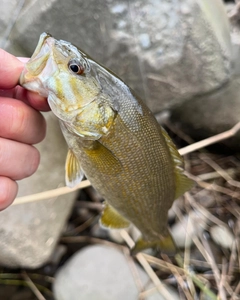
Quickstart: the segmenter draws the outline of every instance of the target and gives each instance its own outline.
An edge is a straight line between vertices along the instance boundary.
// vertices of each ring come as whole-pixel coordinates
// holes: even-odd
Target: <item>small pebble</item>
[[[231,249],[232,245],[234,241],[234,237],[232,233],[227,227],[227,226],[220,225],[216,225],[212,227],[211,226],[210,232],[211,236],[215,243],[221,246],[221,247]]]
[[[182,222],[178,222],[172,226],[171,230],[170,231],[176,244],[179,248],[184,248],[185,246],[189,247],[191,246],[193,242],[191,237],[195,235],[200,235],[207,226],[206,220],[204,216],[203,215],[193,211],[191,212],[190,212],[188,216],[184,216]],[[186,236],[187,236],[186,232],[188,229],[188,238],[186,242]]]

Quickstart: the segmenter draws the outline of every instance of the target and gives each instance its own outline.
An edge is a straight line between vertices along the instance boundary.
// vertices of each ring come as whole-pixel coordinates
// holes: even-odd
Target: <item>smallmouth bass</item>
[[[142,232],[142,238],[137,241],[134,252],[151,247],[158,247],[172,251],[175,247],[167,228],[167,214],[174,200],[192,187],[193,182],[183,174],[183,160],[172,141],[166,132],[157,122],[153,115],[143,102],[135,96],[128,86],[116,76],[90,58],[76,47],[68,42],[61,40],[57,40],[48,34],[43,33],[31,58],[26,64],[20,79],[20,84],[27,89],[37,92],[46,97],[53,112],[59,119],[61,128],[69,148],[66,163],[66,184],[71,187],[79,183],[85,174],[92,184],[105,200],[103,212],[100,221],[103,226],[115,229],[126,228],[132,223]]]

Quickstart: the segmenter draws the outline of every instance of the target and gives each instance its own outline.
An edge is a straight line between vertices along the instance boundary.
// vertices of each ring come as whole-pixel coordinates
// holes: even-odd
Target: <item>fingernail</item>
[[[24,63],[28,62],[29,58],[25,57],[17,57],[18,60]]]

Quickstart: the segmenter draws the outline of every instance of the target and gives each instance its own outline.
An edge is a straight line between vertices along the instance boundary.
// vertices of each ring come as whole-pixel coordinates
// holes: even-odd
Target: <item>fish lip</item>
[[[49,40],[47,39],[51,38],[53,40],[55,39],[48,33],[44,32],[40,35],[38,43],[31,57],[31,59],[33,59],[38,55],[42,48],[45,42],[47,42],[49,45]]]
[[[45,98],[47,98],[49,93],[48,93],[44,87],[42,81],[37,78],[34,79],[34,80],[26,82],[24,82],[24,77],[25,75],[23,71],[20,78],[20,85],[27,89],[28,90],[35,92],[36,92],[37,89],[37,93],[41,96]]]
[[[49,61],[49,57],[51,57],[52,56],[47,54],[52,52],[48,49],[51,49],[55,42],[55,40],[50,34],[46,33],[42,33],[40,36],[39,40],[34,52],[28,62],[25,63],[24,68],[20,76],[19,83],[22,86],[27,89],[32,91],[37,92],[42,96],[44,97],[48,97],[49,93],[44,85],[44,78],[39,78],[39,73],[35,73],[31,68],[31,64],[37,62],[40,58],[40,63],[43,56],[44,57],[49,56],[47,59],[43,69],[47,66],[47,62]],[[39,72],[42,73],[42,70]]]

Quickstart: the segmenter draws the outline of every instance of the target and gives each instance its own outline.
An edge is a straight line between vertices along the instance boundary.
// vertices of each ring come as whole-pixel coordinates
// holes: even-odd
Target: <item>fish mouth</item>
[[[31,58],[25,65],[20,77],[19,81],[20,85],[27,89],[32,91],[37,92],[44,97],[48,97],[48,92],[44,85],[45,78],[53,75],[58,69],[57,64],[53,61],[55,60],[50,58],[53,56],[52,50],[55,43],[55,39],[51,35],[43,32],[40,36],[39,41],[35,50]]]

